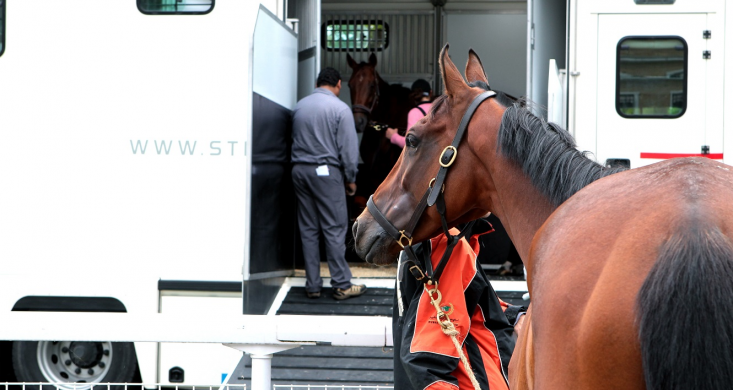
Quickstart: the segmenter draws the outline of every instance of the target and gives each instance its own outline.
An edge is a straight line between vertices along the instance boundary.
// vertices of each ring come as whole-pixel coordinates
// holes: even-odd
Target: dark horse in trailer
[[[372,194],[387,176],[398,159],[402,149],[389,141],[385,135],[385,125],[398,129],[403,135],[406,130],[408,113],[415,105],[410,95],[410,90],[399,84],[390,84],[381,78],[376,70],[377,64],[377,57],[372,53],[369,58],[369,62],[362,62],[358,63],[347,53],[347,63],[353,71],[348,83],[350,91],[353,113],[357,131],[362,133],[362,139],[360,145],[360,155],[363,162],[357,181],[357,193],[364,202],[357,201],[363,210],[367,197]]]

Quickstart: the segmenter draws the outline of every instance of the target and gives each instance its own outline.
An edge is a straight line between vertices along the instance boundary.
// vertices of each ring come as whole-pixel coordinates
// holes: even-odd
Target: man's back
[[[312,94],[300,100],[297,104],[293,113],[293,142],[291,155],[293,163],[322,165],[323,164],[333,165],[344,169],[344,173],[348,182],[355,180],[356,168],[358,161],[358,146],[353,118],[349,107],[341,101],[331,92],[323,88],[317,88]]]

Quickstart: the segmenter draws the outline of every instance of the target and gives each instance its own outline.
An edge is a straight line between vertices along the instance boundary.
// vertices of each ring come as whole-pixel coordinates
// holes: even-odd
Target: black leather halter
[[[439,158],[440,168],[437,174],[430,182],[405,229],[399,230],[391,223],[375,204],[372,196],[368,199],[367,207],[374,218],[390,237],[396,240],[408,257],[405,265],[417,280],[430,284],[438,279],[457,242],[471,230],[473,222],[469,223],[456,237],[450,234],[447,221],[445,215],[444,184],[447,173],[457,157],[458,147],[462,140],[471,119],[476,110],[482,102],[497,94],[493,91],[486,91],[475,98],[467,109],[462,118],[452,144],[444,148]],[[429,257],[424,271],[412,247],[412,235],[426,207],[435,206],[441,218],[442,228],[448,240],[448,246],[434,272]]]

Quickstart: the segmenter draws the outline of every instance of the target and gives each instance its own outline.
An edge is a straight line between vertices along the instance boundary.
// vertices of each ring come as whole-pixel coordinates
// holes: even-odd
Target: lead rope
[[[482,390],[471,367],[470,363],[463,352],[461,345],[456,337],[460,334],[457,330],[447,315],[440,306],[440,302],[442,299],[442,295],[438,289],[437,282],[431,281],[424,285],[424,287],[427,292],[432,304],[436,310],[436,319],[444,334],[450,337],[468,374],[470,380],[475,390]],[[434,284],[435,287],[431,289],[427,286]],[[437,297],[433,298],[435,294]]]

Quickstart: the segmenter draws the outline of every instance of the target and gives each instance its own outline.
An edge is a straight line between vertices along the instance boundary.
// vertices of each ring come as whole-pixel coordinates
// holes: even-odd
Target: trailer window
[[[5,46],[5,0],[0,0],[0,55],[1,57],[4,52]]]
[[[616,110],[624,118],[676,118],[682,116],[686,110],[687,96],[687,68],[688,46],[683,38],[675,36],[647,37],[625,37],[620,40],[617,46]]]
[[[322,48],[331,51],[381,51],[388,47],[389,41],[389,25],[380,20],[343,21],[329,21],[322,24],[321,42]]]
[[[137,0],[137,5],[140,12],[151,15],[174,14],[207,14],[213,9],[215,0]]]

